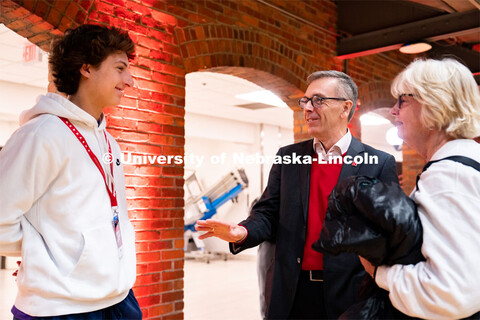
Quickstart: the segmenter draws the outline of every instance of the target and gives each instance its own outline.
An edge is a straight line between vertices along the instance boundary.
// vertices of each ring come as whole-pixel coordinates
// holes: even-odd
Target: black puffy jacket
[[[317,251],[334,255],[345,252],[355,253],[365,258],[375,265],[414,264],[425,259],[421,253],[422,237],[423,231],[414,201],[405,194],[398,184],[393,183],[385,184],[377,179],[361,176],[346,178],[338,183],[335,188],[329,196],[327,213],[319,239],[311,246]],[[341,319],[404,319],[409,317],[395,309],[388,298],[388,292],[378,287],[368,274],[364,280],[356,303],[340,316]]]

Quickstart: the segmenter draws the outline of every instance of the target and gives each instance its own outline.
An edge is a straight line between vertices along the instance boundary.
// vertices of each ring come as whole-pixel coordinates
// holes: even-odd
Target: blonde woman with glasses
[[[468,317],[478,319],[480,315],[480,145],[473,138],[480,136],[480,93],[471,72],[462,64],[452,59],[436,60],[429,59],[414,61],[394,79],[391,90],[397,102],[391,110],[400,137],[428,162],[423,171],[411,196],[417,205],[419,217],[423,227],[423,244],[421,250],[426,260],[415,264],[375,267],[363,258],[364,268],[375,280],[379,287],[389,291],[389,297],[394,307],[409,316],[432,319],[456,319]]]

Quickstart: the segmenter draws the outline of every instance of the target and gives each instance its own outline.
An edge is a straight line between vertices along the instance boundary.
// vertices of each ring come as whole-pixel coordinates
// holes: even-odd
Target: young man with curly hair
[[[21,256],[22,260],[17,279],[18,293],[12,311],[15,319],[142,319],[142,313],[131,289],[136,279],[136,265],[134,231],[127,214],[123,167],[120,161],[120,147],[105,129],[104,107],[118,106],[125,88],[133,86],[133,80],[129,71],[129,61],[134,55],[135,46],[128,35],[118,29],[94,25],[83,25],[75,29],[70,29],[53,43],[49,61],[57,91],[65,95],[50,93],[39,97],[36,105],[22,114],[20,118],[21,126],[12,136],[0,154],[0,255]]]

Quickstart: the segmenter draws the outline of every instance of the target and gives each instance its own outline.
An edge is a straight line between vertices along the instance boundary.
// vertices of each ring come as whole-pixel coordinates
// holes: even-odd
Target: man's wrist
[[[244,230],[244,234],[242,238],[241,239],[234,242],[236,244],[242,244],[246,239],[248,235],[248,231],[244,226],[240,225],[237,226],[241,228]]]

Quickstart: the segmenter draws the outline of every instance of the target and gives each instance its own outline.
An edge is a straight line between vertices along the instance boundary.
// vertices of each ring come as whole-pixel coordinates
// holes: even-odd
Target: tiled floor
[[[218,260],[213,260],[208,264],[201,261],[187,260],[185,264],[185,320],[261,320],[260,312],[258,287],[255,257],[249,256],[234,256],[228,255],[228,261]]]
[[[228,256],[228,260],[218,259],[212,259],[208,264],[201,260],[185,260],[185,320],[261,320],[259,308],[255,257],[250,255]],[[10,311],[16,292],[16,285],[13,275],[13,269],[0,270],[0,320],[13,319]]]

